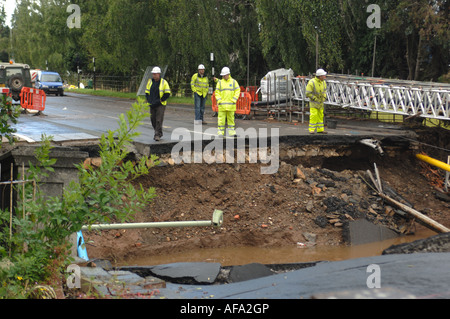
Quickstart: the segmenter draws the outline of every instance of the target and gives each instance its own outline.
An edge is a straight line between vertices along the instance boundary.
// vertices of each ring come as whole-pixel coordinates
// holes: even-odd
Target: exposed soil
[[[157,196],[145,212],[136,216],[136,222],[195,220],[211,220],[214,209],[224,210],[224,222],[221,228],[209,227],[94,231],[84,233],[88,254],[91,259],[98,258],[119,262],[133,259],[139,256],[150,256],[173,253],[198,248],[210,248],[244,246],[274,247],[295,245],[299,242],[321,245],[344,245],[342,230],[348,220],[365,218],[377,224],[382,224],[402,234],[408,234],[424,227],[397,214],[397,208],[385,204],[365,182],[367,169],[373,171],[373,164],[375,160],[386,189],[390,188],[398,199],[408,202],[416,209],[445,226],[450,228],[450,203],[436,198],[438,184],[444,180],[444,173],[417,160],[413,154],[423,151],[434,158],[445,160],[450,148],[450,132],[442,129],[419,129],[419,140],[441,148],[431,148],[422,143],[416,151],[397,150],[394,157],[388,156],[380,157],[364,148],[348,157],[333,158],[311,157],[298,157],[282,162],[278,172],[272,175],[260,175],[260,164],[193,164],[167,165],[153,168],[149,175],[137,180],[145,187],[156,187]]]

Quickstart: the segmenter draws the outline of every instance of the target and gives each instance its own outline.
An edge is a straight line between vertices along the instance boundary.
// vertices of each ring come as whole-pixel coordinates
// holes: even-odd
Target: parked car
[[[64,92],[63,82],[59,74],[59,73],[51,71],[38,71],[37,74],[35,84],[35,88],[42,90],[47,94],[53,94],[63,96]]]
[[[12,98],[16,101],[20,101],[20,94],[23,87],[32,87],[30,72],[30,68],[28,64],[15,63],[12,61],[8,63],[0,63],[0,87],[3,93],[11,94]]]

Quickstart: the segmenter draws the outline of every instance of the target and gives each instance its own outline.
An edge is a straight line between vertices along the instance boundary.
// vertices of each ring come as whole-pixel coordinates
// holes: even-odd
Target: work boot
[[[233,137],[235,137],[237,134],[235,130],[233,129],[228,129],[228,136]]]
[[[322,131],[317,133],[321,134],[328,134],[328,132],[326,131]]]

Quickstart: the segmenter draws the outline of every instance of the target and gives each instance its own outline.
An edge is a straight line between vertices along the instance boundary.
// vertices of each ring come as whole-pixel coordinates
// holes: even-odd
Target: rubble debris
[[[379,174],[378,175],[376,164],[375,166],[375,170],[377,178],[375,179],[370,171],[368,169],[366,172],[373,184],[376,190],[378,195],[391,204],[395,205],[415,218],[422,224],[428,228],[439,233],[443,233],[450,232],[450,229],[444,226],[425,215],[414,209],[388,196],[384,194],[382,188],[382,183]]]

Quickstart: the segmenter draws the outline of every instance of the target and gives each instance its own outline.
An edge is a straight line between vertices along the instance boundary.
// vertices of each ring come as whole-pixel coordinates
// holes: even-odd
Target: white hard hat
[[[201,63],[198,67],[198,70],[205,70],[205,66],[202,64]]]
[[[230,74],[230,69],[227,67],[223,67],[225,68],[222,68],[220,76],[224,76],[228,74]]]
[[[155,67],[152,69],[152,73],[161,73],[161,69],[159,67]]]
[[[327,75],[327,71],[326,73],[323,69],[318,69],[316,72],[316,76],[322,76]]]

